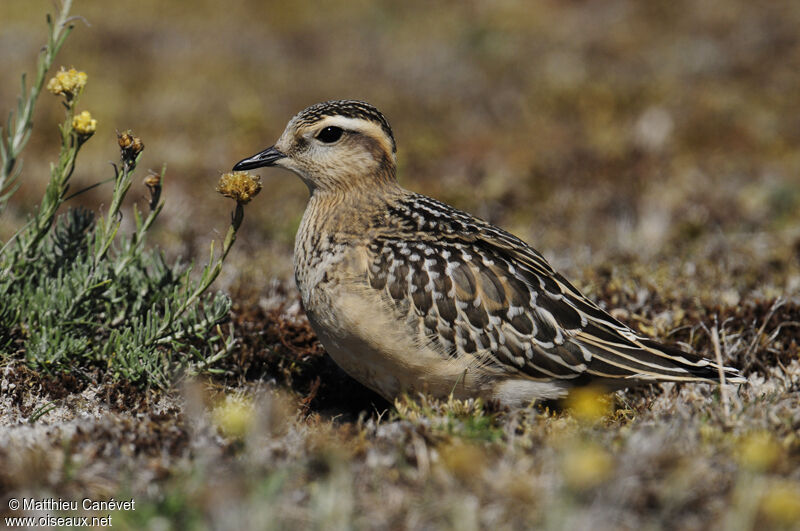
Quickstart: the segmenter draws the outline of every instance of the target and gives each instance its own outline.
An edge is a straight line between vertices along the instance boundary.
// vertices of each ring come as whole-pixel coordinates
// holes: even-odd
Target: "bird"
[[[542,254],[511,233],[435,199],[402,188],[397,181],[397,146],[389,122],[377,108],[360,100],[335,100],[312,105],[291,118],[275,144],[235,164],[234,172],[274,166],[295,173],[308,186],[309,198],[294,243],[294,273],[303,308],[324,349],[347,374],[390,401],[402,395],[425,393],[434,397],[479,398],[511,407],[526,407],[535,403],[565,398],[574,387],[592,385],[612,390],[653,382],[745,382],[736,369],[641,335],[611,316],[554,270]]]

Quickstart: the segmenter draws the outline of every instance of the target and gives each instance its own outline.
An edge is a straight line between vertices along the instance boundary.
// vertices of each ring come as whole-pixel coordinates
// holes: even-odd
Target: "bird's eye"
[[[323,129],[317,134],[316,138],[323,142],[327,143],[331,143],[335,142],[340,139],[343,133],[343,129],[334,126],[330,126]]]

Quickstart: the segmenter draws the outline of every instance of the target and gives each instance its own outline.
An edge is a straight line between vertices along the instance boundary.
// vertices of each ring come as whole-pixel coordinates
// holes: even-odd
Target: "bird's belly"
[[[413,394],[421,392],[444,398],[450,394],[460,398],[486,395],[486,371],[472,366],[474,360],[452,358],[441,353],[406,322],[407,317],[388,305],[378,293],[355,289],[332,289],[324,295],[325,303],[317,305],[311,302],[305,309],[310,322],[322,344],[335,362],[353,378],[390,400],[403,393]]]

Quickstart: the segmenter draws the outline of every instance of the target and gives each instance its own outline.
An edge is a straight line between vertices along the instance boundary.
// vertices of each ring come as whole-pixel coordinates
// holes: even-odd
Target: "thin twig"
[[[754,349],[756,344],[763,334],[768,323],[778,308],[785,304],[786,300],[780,296],[773,303],[769,311],[757,333],[748,347],[744,357],[744,358],[748,360]]]
[[[730,406],[727,387],[726,386],[726,379],[724,371],[724,367],[720,344],[717,320],[715,315],[715,323],[711,330],[711,338],[716,358],[718,373],[720,381],[720,393],[726,421],[730,419]]]
[[[777,325],[777,326],[770,334],[767,338],[767,343],[770,343],[776,339],[784,327],[800,327],[800,321],[783,321]]]

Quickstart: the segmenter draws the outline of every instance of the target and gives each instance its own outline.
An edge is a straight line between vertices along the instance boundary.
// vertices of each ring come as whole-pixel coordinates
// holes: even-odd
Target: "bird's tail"
[[[721,365],[715,361],[653,340],[632,335],[629,330],[625,337],[616,330],[607,330],[602,326],[591,324],[574,337],[585,350],[591,354],[591,360],[588,365],[587,372],[604,379],[655,381],[672,381],[677,382],[698,381],[735,383],[743,383],[747,380],[740,375],[738,370],[732,367]]]

